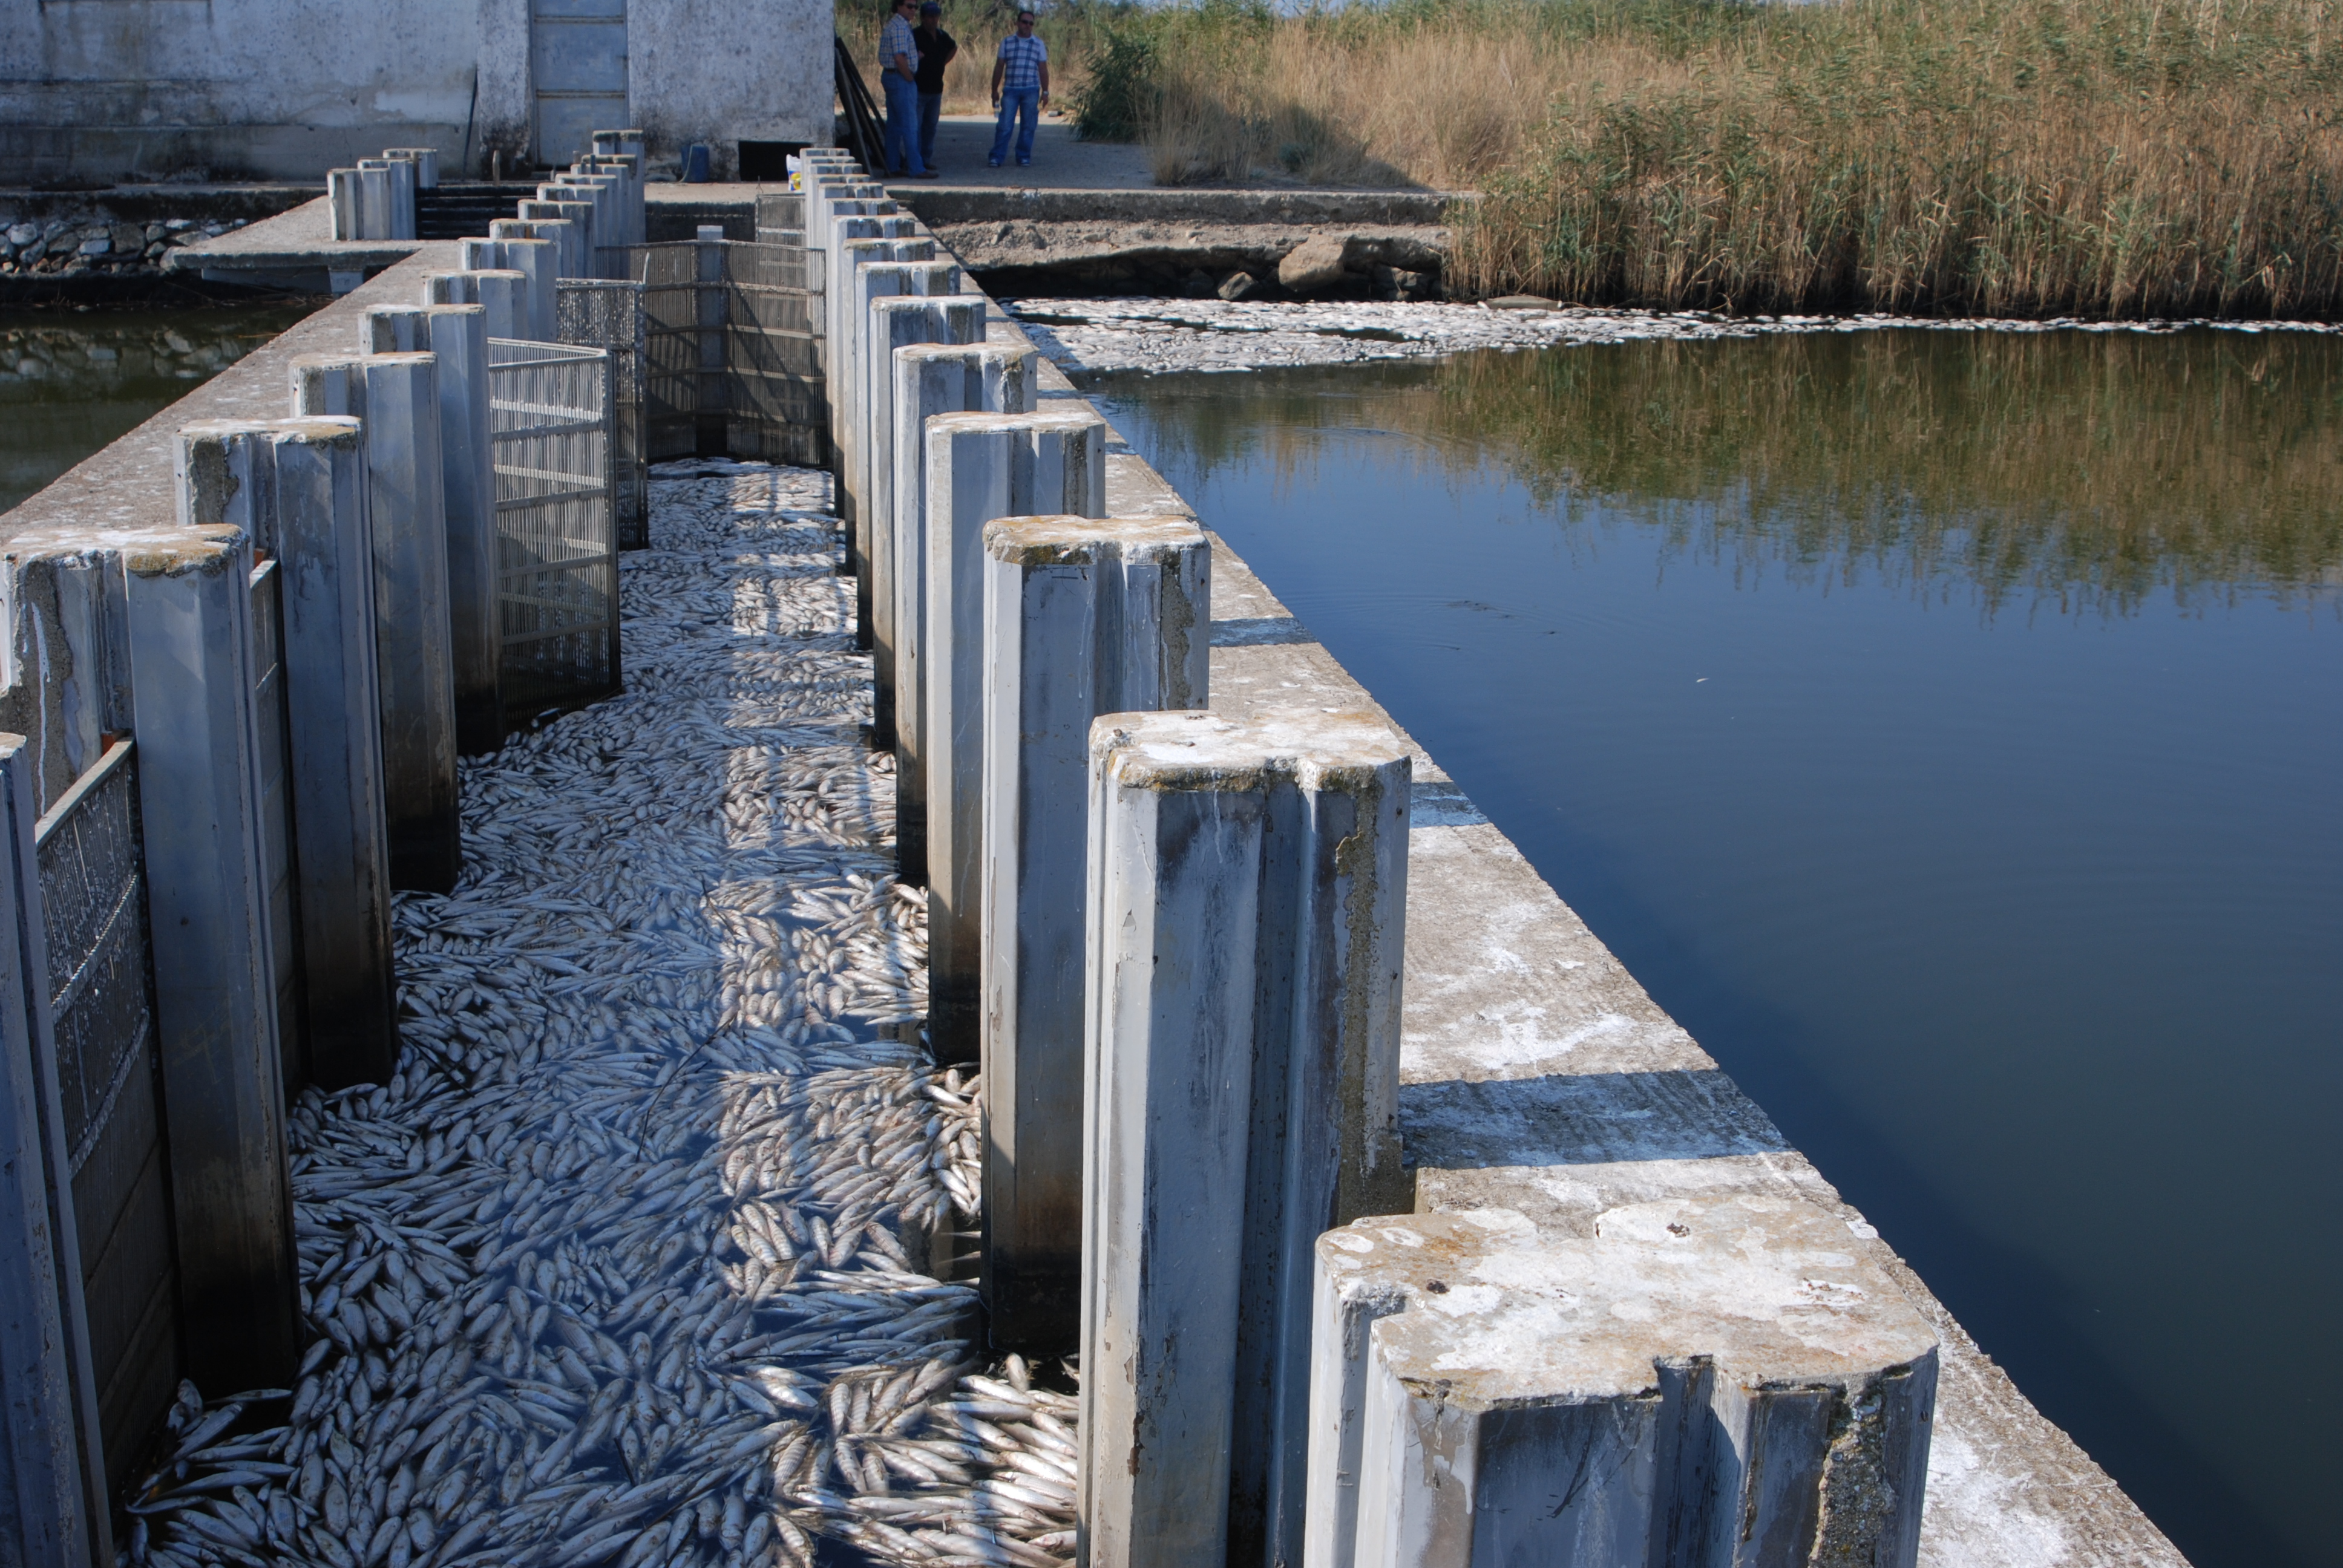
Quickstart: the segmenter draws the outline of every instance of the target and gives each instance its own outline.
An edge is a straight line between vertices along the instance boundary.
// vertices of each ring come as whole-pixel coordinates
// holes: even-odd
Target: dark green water
[[[2072,1432],[2203,1568],[2343,1563],[2329,1515],[2343,1373],[2327,1352],[2343,1287],[2343,344],[2326,337],[1891,333],[1483,356],[1436,366],[1103,380],[1110,415],[1524,852],[1645,984],[1869,1216],[2050,1418]]]
[[[0,512],[14,507],[69,468],[312,311],[317,301],[216,308],[0,309]]]

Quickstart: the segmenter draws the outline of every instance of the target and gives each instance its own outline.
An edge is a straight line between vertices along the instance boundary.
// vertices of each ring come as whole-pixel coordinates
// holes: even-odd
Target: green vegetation
[[[1249,0],[1199,0],[1161,8],[1085,6],[1059,18],[1084,134],[1145,142],[1161,182],[1272,178],[1482,191],[1483,200],[1458,204],[1452,289],[1481,295],[1523,288],[1573,300],[1757,310],[1851,307],[2036,316],[2328,315],[2343,304],[2343,10],[2324,0],[1868,0],[1766,5],[1703,0],[1405,0],[1280,14]]]

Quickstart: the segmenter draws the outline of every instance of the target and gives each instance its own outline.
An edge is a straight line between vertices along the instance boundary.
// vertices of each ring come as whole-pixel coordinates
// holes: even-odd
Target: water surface
[[[2051,1419],[2069,1430],[2203,1568],[2343,1563],[2323,1499],[2343,1456],[2331,1420],[2343,1377],[2325,1351],[2343,1281],[2336,1111],[2343,1065],[2343,344],[2302,335],[2009,336],[1901,331],[1473,357],[1437,365],[1103,380],[1110,415],[1497,823],[1638,977],[1885,1233]]]
[[[210,308],[0,309],[0,512],[14,507],[70,468],[315,309],[318,301],[308,300]]]

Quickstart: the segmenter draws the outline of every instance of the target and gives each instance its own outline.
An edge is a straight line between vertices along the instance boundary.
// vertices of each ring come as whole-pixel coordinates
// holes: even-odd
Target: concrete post
[[[600,211],[590,192],[579,190],[566,184],[540,184],[537,188],[537,201],[540,204],[557,204],[561,210],[549,213],[535,213],[526,210],[528,203],[517,209],[517,216],[558,216],[578,223],[582,232],[583,277],[601,277],[599,246],[609,243]]]
[[[353,176],[355,199],[356,239],[385,239],[393,238],[395,187],[387,165],[378,160],[361,160]]]
[[[522,238],[468,238],[460,242],[462,265],[467,271],[509,270],[520,272],[526,279],[526,305],[519,336],[530,341],[557,343],[557,278],[559,260],[550,241]]]
[[[518,270],[500,268],[424,273],[424,303],[431,305],[478,305],[485,308],[488,337],[509,339],[528,337],[530,307],[528,276]]]
[[[981,957],[985,1101],[984,1288],[993,1344],[1054,1355],[1077,1348],[1080,1334],[1083,987],[1089,746],[1091,720],[1105,713],[1206,707],[1209,658],[1209,552],[1205,537],[1191,518],[1097,519],[1065,518],[1002,518],[985,526]]]
[[[1318,1239],[1309,1450],[1308,1568],[1459,1568],[1488,1562],[1656,1563],[1676,1568],[1855,1563],[1910,1568],[1916,1559],[1937,1369],[1937,1338],[1888,1276],[1853,1255],[1843,1222],[1795,1196],[1743,1196],[1640,1203],[1600,1215],[1590,1236],[1551,1234],[1505,1209],[1362,1220]]]
[[[384,156],[387,160],[409,164],[414,169],[414,186],[418,190],[435,189],[438,184],[438,151],[435,148],[390,148],[385,150]]]
[[[885,241],[852,241],[841,246],[845,259],[840,311],[840,333],[832,341],[839,373],[830,380],[834,416],[843,440],[840,449],[837,486],[843,504],[839,508],[847,525],[847,570],[857,578],[857,647],[870,648],[873,638],[870,594],[870,435],[864,422],[869,310],[873,300],[907,292],[900,269],[885,258]]]
[[[296,413],[355,417],[364,421],[375,572],[376,625],[385,796],[393,888],[432,892],[451,891],[462,872],[447,560],[435,358],[423,353],[356,357],[303,356],[292,362]]]
[[[985,335],[984,300],[976,297],[928,299],[898,297],[875,300],[866,320],[860,420],[865,441],[870,525],[864,533],[869,568],[858,581],[858,608],[872,629],[874,658],[873,748],[890,750],[895,745],[898,699],[893,658],[894,644],[896,502],[893,487],[896,350],[917,344],[977,345]]]
[[[699,226],[695,232],[695,322],[697,326],[696,448],[703,455],[716,455],[726,449],[729,412],[726,370],[728,360],[726,327],[729,313],[721,226]]]
[[[14,735],[0,737],[0,824],[6,833],[5,876],[0,876],[0,1399],[10,1417],[0,1479],[8,1505],[0,1513],[0,1558],[33,1568],[92,1568],[111,1562],[110,1489],[106,1472],[68,1143],[47,986],[48,955],[35,839],[39,803],[37,764],[30,741]]]
[[[908,215],[897,215],[878,219],[880,237],[897,240],[911,240],[930,237],[923,235],[917,218]]]
[[[565,219],[497,219],[489,224],[491,237],[501,240],[542,240],[553,246],[551,266],[557,286],[555,295],[558,302],[558,282],[564,278],[582,278],[585,275],[578,269],[582,264],[582,245],[578,226]]]
[[[384,809],[372,540],[364,431],[356,418],[318,417],[252,424],[199,424],[182,432],[182,471],[188,475],[191,519],[201,527],[232,523],[274,542],[277,555],[296,892],[312,1081],[327,1090],[387,1081],[396,1070],[398,1044],[387,837]]]
[[[374,307],[367,313],[362,350],[371,353],[428,352],[437,356],[450,632],[450,664],[458,753],[479,756],[503,744],[502,648],[498,593],[498,552],[490,377],[485,308],[477,305]]]
[[[328,172],[329,236],[334,242],[353,241],[362,237],[357,171],[354,169],[332,169]]]
[[[972,1061],[980,1056],[980,1005],[983,677],[983,527],[999,517],[1103,516],[1105,425],[1084,405],[1018,415],[961,414],[931,417],[927,424],[928,543],[924,660],[930,1047],[941,1061]]]
[[[924,647],[928,564],[926,424],[933,416],[954,413],[1026,414],[1035,407],[1038,357],[1030,347],[980,343],[969,346],[929,345],[898,350],[893,493],[896,497],[892,613],[897,769],[897,825],[900,874],[910,885],[925,885],[928,876],[926,811]]]
[[[1089,838],[1081,1508],[1091,1562],[1153,1565],[1293,1563],[1300,1545],[1301,1449],[1307,1407],[1312,1243],[1320,1231],[1404,1197],[1396,1111],[1410,760],[1403,741],[1371,714],[1300,710],[1237,721],[1203,712],[1109,715],[1092,727]]]
[[[377,172],[383,176],[377,183],[381,202],[379,221],[385,226],[383,232],[367,234],[363,237],[401,240],[416,238],[416,169],[413,163],[387,158],[359,160],[357,166],[362,176],[368,172]]]
[[[128,553],[124,558],[146,875],[187,1377],[221,1390],[289,1385],[301,1349],[296,1310],[297,1268],[283,1126],[277,996],[263,870],[261,796],[249,580],[254,562],[249,536],[223,528],[197,546]]]
[[[547,199],[521,201],[516,205],[518,219],[534,224],[563,223],[569,226],[558,237],[564,248],[558,268],[560,276],[584,279],[594,277],[589,207],[587,204]]]

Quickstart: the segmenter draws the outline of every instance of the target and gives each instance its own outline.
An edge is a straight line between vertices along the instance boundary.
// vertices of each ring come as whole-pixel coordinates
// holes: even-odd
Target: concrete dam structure
[[[4,789],[15,826],[5,1042],[10,1097],[9,1544],[26,1563],[798,1563],[831,1541],[883,1563],[1139,1565],[2179,1563],[2140,1512],[2002,1376],[1888,1246],[1643,990],[1489,822],[891,196],[835,151],[809,149],[796,190],[701,192],[666,215],[641,182],[645,134],[592,127],[582,156],[473,238],[420,240],[404,220],[432,160],[404,146],[226,248],[289,272],[358,272],[341,297],[7,514]]]

